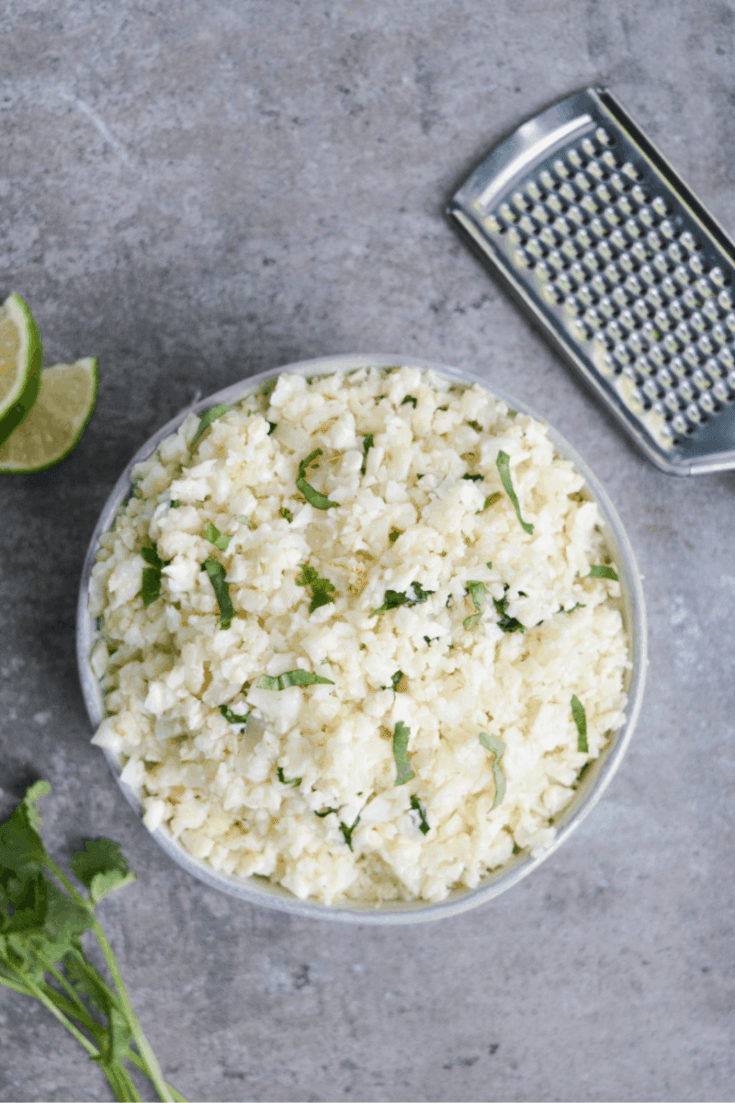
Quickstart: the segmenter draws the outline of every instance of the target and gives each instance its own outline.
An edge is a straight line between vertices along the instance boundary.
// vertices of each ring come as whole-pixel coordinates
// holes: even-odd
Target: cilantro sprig
[[[313,488],[305,479],[306,473],[308,468],[317,458],[323,454],[321,449],[317,448],[307,458],[299,463],[298,474],[296,481],[296,485],[307,501],[316,508],[322,510],[326,510],[330,508],[336,507],[340,504],[333,501]]]
[[[309,614],[313,613],[316,609],[330,603],[334,603],[335,599],[332,594],[336,589],[328,578],[320,578],[316,569],[301,563],[301,576],[296,579],[296,585],[304,587],[311,587],[312,597],[309,607]]]
[[[40,834],[41,821],[36,802],[51,791],[47,781],[38,781],[27,790],[25,797],[8,820],[0,826],[0,983],[20,994],[36,997],[84,1048],[90,1059],[100,1065],[117,1100],[141,1099],[125,1062],[130,1061],[151,1079],[161,1101],[184,1100],[183,1096],[166,1082],[133,1009],[116,958],[95,913],[95,907],[104,897],[136,880],[117,844],[105,838],[87,841],[84,850],[75,852],[69,867],[88,894],[84,896],[48,854]],[[110,986],[87,956],[80,937],[89,930],[97,939],[113,982]]]
[[[419,583],[415,581],[410,584],[413,591],[413,595],[388,589],[385,592],[384,604],[370,613],[371,617],[398,607],[404,605],[412,606],[421,603],[425,602],[434,591],[423,590]]]

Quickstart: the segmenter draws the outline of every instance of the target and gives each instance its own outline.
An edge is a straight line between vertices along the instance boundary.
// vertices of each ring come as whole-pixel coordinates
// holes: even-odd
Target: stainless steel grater
[[[592,88],[564,100],[526,122],[491,152],[453,197],[449,213],[563,353],[584,376],[656,466],[667,473],[686,475],[735,468],[735,244],[607,89]]]

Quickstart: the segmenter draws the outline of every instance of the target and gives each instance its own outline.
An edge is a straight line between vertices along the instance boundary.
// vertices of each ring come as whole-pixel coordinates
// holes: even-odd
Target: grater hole
[[[641,179],[642,175],[640,171],[632,162],[628,161],[621,167],[621,173],[630,180],[635,182]]]
[[[517,191],[513,194],[512,199],[513,205],[520,211],[526,211],[529,205],[527,200],[522,191]]]

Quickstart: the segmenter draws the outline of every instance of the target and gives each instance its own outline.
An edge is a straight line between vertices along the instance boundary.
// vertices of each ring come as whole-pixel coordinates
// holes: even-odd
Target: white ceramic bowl
[[[590,497],[596,501],[604,519],[604,536],[619,573],[623,597],[622,613],[632,650],[632,668],[628,674],[626,720],[597,759],[591,762],[570,804],[553,820],[558,832],[551,845],[535,858],[525,851],[514,856],[508,863],[487,875],[476,889],[456,889],[441,903],[409,902],[339,906],[299,900],[287,890],[260,877],[245,879],[217,872],[205,862],[195,858],[161,826],[153,833],[155,840],[174,861],[205,884],[243,900],[303,916],[347,922],[386,924],[419,922],[455,915],[491,900],[529,874],[555,851],[597,803],[618,767],[632,734],[642,703],[646,666],[646,626],[643,591],[632,548],[608,496],[586,463],[560,434],[548,425],[549,434],[560,455],[571,461],[585,479]],[[490,390],[483,379],[468,372],[414,358],[370,354],[335,356],[296,363],[272,372],[261,373],[200,400],[164,425],[137,451],[121,475],[103,509],[92,536],[83,571],[78,606],[77,637],[78,662],[83,693],[91,721],[95,730],[106,714],[99,684],[88,659],[98,634],[97,622],[88,612],[90,581],[101,535],[108,530],[132,491],[130,478],[133,467],[150,456],[162,440],[174,432],[191,410],[197,413],[216,404],[237,402],[269,379],[288,371],[310,376],[371,366],[405,365],[431,369],[457,382],[479,385]],[[120,779],[118,756],[107,750],[103,752],[128,802],[139,815],[143,814],[134,791]],[[506,402],[512,410],[538,417],[527,405],[494,388],[491,393]]]

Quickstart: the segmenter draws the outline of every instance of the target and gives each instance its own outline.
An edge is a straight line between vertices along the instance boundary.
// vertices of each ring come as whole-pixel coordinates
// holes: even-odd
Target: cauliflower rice
[[[133,474],[134,493],[102,540],[93,574],[90,610],[102,628],[90,660],[106,696],[107,715],[92,741],[118,755],[123,778],[139,796],[148,829],[163,828],[212,869],[242,878],[258,874],[323,904],[443,898],[455,887],[472,888],[519,850],[542,851],[556,835],[552,820],[572,799],[580,770],[601,751],[624,718],[628,645],[619,608],[620,582],[590,575],[591,566],[609,563],[598,510],[571,462],[556,455],[543,423],[514,412],[479,386],[460,386],[432,371],[400,366],[313,377],[285,373],[205,426],[193,413]],[[588,753],[584,753],[570,706],[574,694],[586,711]],[[507,453],[519,513],[501,482],[498,452]],[[323,680],[302,686],[278,675],[307,671]]]

